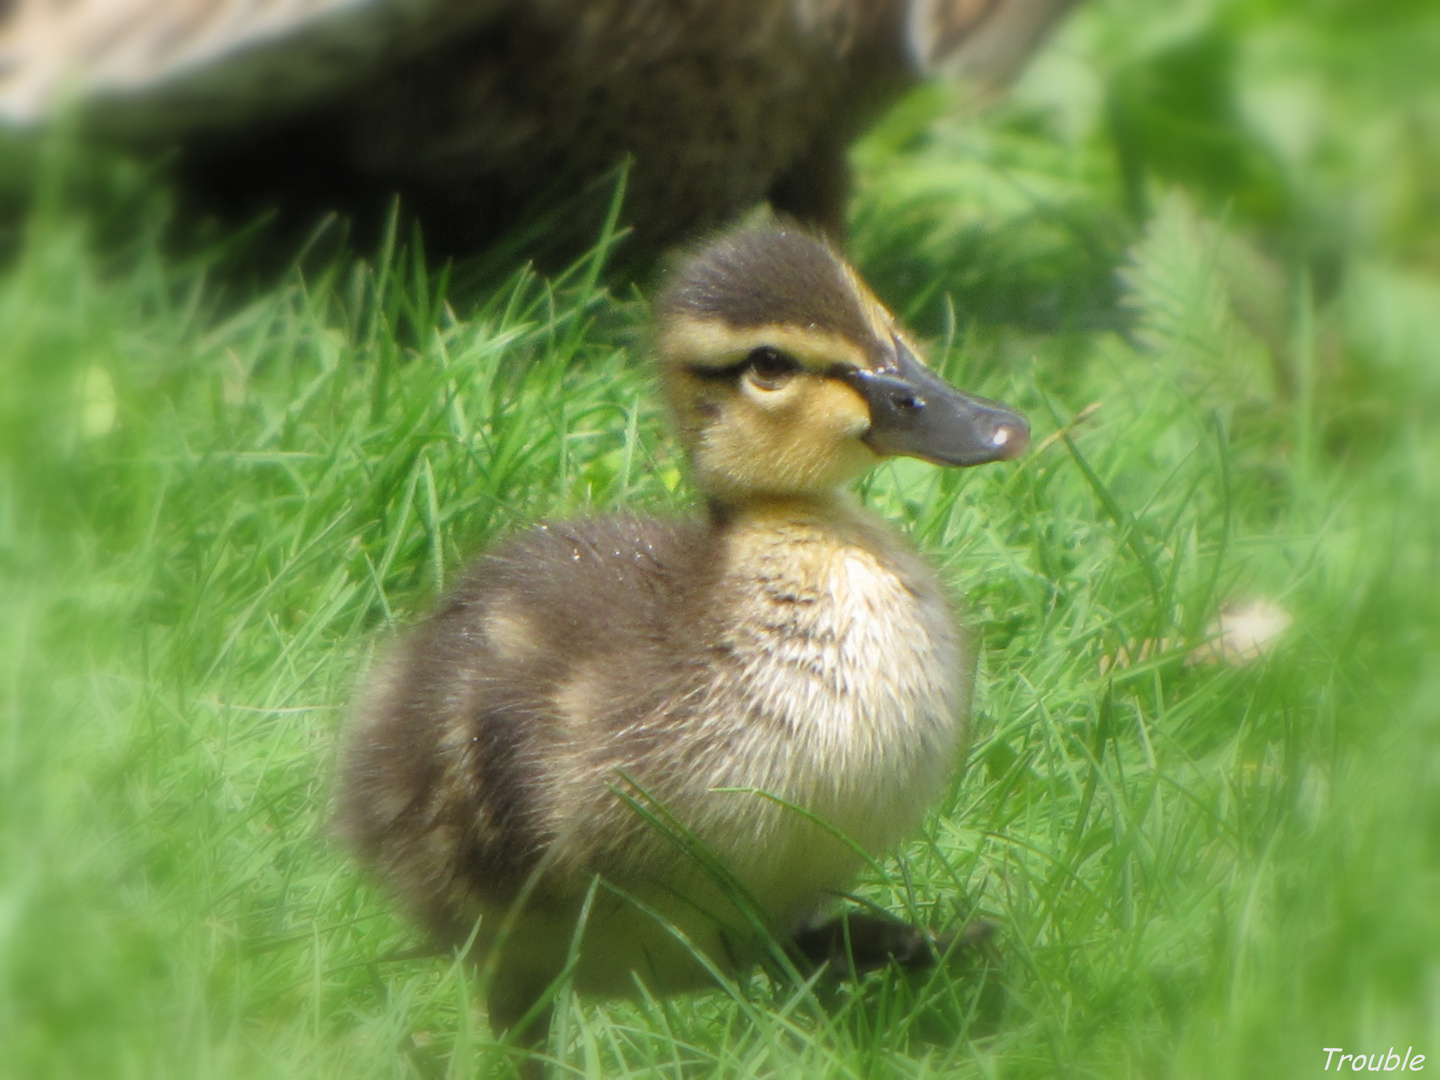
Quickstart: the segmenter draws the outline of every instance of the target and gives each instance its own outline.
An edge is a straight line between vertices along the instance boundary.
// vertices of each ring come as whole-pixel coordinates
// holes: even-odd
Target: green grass
[[[934,91],[916,96],[860,147],[854,249],[882,295],[931,339],[930,357],[960,383],[1028,411],[1038,447],[1024,462],[961,473],[896,461],[861,485],[867,503],[908,532],[963,598],[981,650],[974,746],[951,794],[917,840],[858,891],[942,928],[979,915],[1001,924],[993,954],[909,981],[888,973],[817,991],[760,978],[670,1002],[563,1003],[555,1047],[571,1076],[772,1077],[1306,1076],[1323,1071],[1323,1046],[1440,1054],[1440,246],[1431,165],[1440,162],[1440,95],[1391,73],[1384,42],[1435,39],[1433,21],[1352,25],[1338,6],[1318,15],[1256,2],[1146,18],[1117,0],[1086,15],[998,113],[971,118]],[[486,541],[540,517],[627,506],[681,514],[691,498],[644,363],[644,303],[589,262],[550,282],[520,270],[451,287],[401,234],[375,253],[299,257],[281,278],[251,282],[234,269],[250,239],[184,240],[150,173],[58,139],[18,163],[0,278],[0,1077],[472,1076],[501,1068],[472,977],[448,958],[409,955],[418,941],[324,833],[337,734],[358,673],[377,644],[408,623]],[[1240,164],[1220,179],[1196,172],[1130,108],[1120,140],[1104,121],[1193,31],[1256,42],[1224,76],[1258,121],[1204,112]],[[1296,621],[1267,660],[1239,667],[1187,664],[1221,602],[1259,595],[1283,604]],[[1313,77],[1318,131],[1286,144],[1264,124],[1298,71]],[[1135,663],[1105,664],[1148,641],[1166,644]]]

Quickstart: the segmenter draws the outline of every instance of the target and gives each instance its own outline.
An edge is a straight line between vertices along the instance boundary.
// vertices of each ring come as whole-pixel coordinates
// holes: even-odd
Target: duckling
[[[492,1027],[535,1042],[545,1037],[547,990],[566,968],[577,991],[590,994],[674,993],[714,983],[706,966],[734,972],[761,958],[767,937],[832,951],[836,938],[813,930],[863,864],[913,834],[950,779],[964,737],[973,668],[965,640],[937,577],[899,535],[857,505],[845,486],[884,457],[903,454],[941,465],[968,466],[1017,457],[1029,444],[1028,422],[1008,407],[958,391],[929,369],[890,313],[827,243],[792,223],[771,221],[724,233],[674,265],[653,304],[662,387],[706,510],[698,519],[670,521],[620,515],[540,524],[485,553],[432,615],[404,638],[364,691],[343,752],[337,823],[357,857],[441,943],[470,947],[491,971],[488,1005]]]

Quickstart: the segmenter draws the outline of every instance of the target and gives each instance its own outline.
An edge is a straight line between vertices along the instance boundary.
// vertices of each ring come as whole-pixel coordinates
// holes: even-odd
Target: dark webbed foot
[[[843,977],[859,975],[893,965],[905,970],[924,970],[955,949],[968,949],[979,945],[993,934],[997,924],[984,919],[971,923],[957,933],[937,934],[889,915],[848,911],[832,920],[797,933],[792,939],[793,947],[800,957],[815,967],[828,964],[831,970]]]
[[[493,1032],[517,1050],[525,1052],[523,1057],[513,1060],[519,1080],[543,1080],[546,1070],[543,1055],[548,1038],[554,1008],[549,1002],[536,1010],[544,995],[540,992],[519,992],[513,987],[499,988],[492,986],[488,999],[488,1017]]]

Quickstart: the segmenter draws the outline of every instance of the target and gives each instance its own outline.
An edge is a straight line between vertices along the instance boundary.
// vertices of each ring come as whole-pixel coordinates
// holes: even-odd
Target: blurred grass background
[[[861,891],[946,927],[978,914],[1002,924],[994,955],[908,982],[885,972],[818,998],[762,979],[671,1002],[565,1003],[555,1045],[569,1076],[1301,1076],[1324,1071],[1324,1047],[1440,1054],[1440,37],[1440,13],[1426,0],[1199,0],[1168,5],[1095,0],[1070,23],[1003,104],[978,114],[947,87],[922,88],[858,146],[853,252],[877,290],[930,344],[930,358],[960,383],[1028,410],[1037,448],[1022,464],[960,473],[897,461],[863,483],[866,501],[909,531],[964,598],[982,650],[976,736],[965,772],[925,833]],[[486,538],[544,516],[626,505],[682,513],[689,491],[648,382],[640,293],[590,260],[555,280],[490,262],[437,270],[400,219],[379,249],[352,251],[334,225],[275,273],[264,227],[239,233],[183,217],[160,167],[80,145],[60,131],[37,146],[6,139],[0,159],[0,1077],[487,1076],[503,1069],[466,974],[447,958],[407,956],[416,939],[323,833],[336,735],[357,673],[386,633],[409,622]],[[1188,663],[1223,603],[1265,597],[1295,621],[1264,661],[1239,666]]]

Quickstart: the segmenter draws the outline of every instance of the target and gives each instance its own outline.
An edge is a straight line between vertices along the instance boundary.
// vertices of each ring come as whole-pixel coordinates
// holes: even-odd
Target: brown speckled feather
[[[559,693],[568,674],[618,653],[629,658],[619,671],[631,686],[613,688],[601,722],[624,728],[655,708],[654,701],[673,698],[686,666],[675,651],[686,638],[671,636],[703,601],[709,571],[703,563],[703,533],[696,525],[617,517],[542,525],[505,543],[478,561],[443,604],[379,669],[349,753],[338,824],[363,858],[399,887],[403,899],[420,897],[416,913],[446,940],[464,940],[476,897],[489,906],[509,903],[554,836],[540,761],[563,737]],[[659,652],[668,660],[660,670],[643,662]]]

